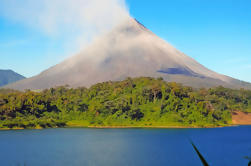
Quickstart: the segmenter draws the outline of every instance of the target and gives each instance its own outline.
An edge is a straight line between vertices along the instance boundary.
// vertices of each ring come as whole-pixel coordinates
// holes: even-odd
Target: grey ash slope
[[[182,84],[195,87],[209,87],[222,85],[223,86],[233,88],[251,88],[251,84],[234,79],[224,75],[219,74],[206,68],[193,59],[176,49],[168,43],[158,37],[134,19],[130,18],[120,25],[116,27],[109,33],[96,40],[87,48],[78,54],[68,59],[63,62],[48,69],[37,76],[17,82],[6,87],[20,90],[29,89],[44,89],[67,84],[73,87],[85,86],[88,87],[96,83],[108,81],[115,81],[124,79],[127,77],[139,77],[143,76],[156,77],[163,77],[166,81],[182,83]]]
[[[20,80],[25,79],[25,77],[11,70],[0,70],[0,87],[6,85]]]

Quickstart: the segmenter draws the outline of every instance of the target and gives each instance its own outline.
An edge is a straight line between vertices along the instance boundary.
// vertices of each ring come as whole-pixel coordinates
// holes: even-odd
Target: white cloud
[[[48,36],[53,38],[65,40],[64,44],[69,47],[77,48],[78,50],[73,51],[78,51],[87,43],[91,41],[94,37],[106,32],[117,24],[121,22],[129,16],[125,0],[21,0],[0,0],[0,15],[8,19],[25,25],[29,27],[34,28],[42,32]]]

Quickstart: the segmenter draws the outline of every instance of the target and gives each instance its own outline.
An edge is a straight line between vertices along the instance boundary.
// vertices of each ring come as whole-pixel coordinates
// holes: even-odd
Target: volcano
[[[10,88],[20,90],[30,89],[32,90],[45,89],[57,86],[68,85],[71,87],[89,87],[94,84],[107,81],[117,81],[122,80],[128,77],[160,77],[169,82],[177,82],[189,86],[198,88],[205,87],[222,86],[232,88],[251,88],[251,84],[220,74],[208,69],[190,57],[178,50],[168,43],[157,36],[136,20],[131,18],[121,24],[115,27],[108,33],[93,41],[88,47],[78,54],[73,56],[58,64],[44,71],[38,75],[9,85],[5,88]]]

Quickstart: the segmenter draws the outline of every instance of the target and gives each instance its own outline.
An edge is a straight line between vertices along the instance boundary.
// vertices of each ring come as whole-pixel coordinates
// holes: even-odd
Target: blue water
[[[33,166],[169,166],[183,166],[187,165],[192,166],[201,165],[200,161],[198,157],[189,142],[189,138],[195,143],[210,165],[221,166],[246,166],[248,162],[243,156],[251,156],[251,126],[241,126],[239,127],[232,127],[212,129],[56,129],[34,130],[4,131],[0,131],[0,165],[7,166],[16,166],[20,165]]]

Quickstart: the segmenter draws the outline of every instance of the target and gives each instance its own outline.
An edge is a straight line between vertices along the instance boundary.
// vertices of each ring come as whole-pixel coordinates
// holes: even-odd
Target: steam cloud
[[[106,32],[117,24],[121,22],[125,19],[129,17],[129,13],[126,5],[125,0],[21,0],[1,0],[0,5],[0,15],[14,21],[25,25],[32,28],[35,28],[49,36],[57,39],[59,38],[67,41],[63,44],[71,45],[75,48],[80,49],[94,38]]]

